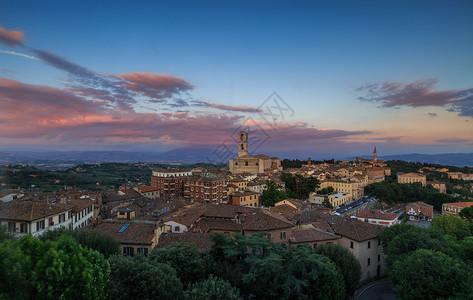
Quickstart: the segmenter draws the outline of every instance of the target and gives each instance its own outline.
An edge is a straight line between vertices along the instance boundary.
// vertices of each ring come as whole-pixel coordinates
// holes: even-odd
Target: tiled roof
[[[68,204],[64,204],[56,202],[52,203],[39,202],[31,201],[11,201],[6,203],[0,204],[0,219],[16,220],[23,221],[31,221],[39,219],[58,214],[62,212],[66,212],[72,209],[74,205]]]
[[[212,219],[206,218],[208,219],[201,219],[197,222],[193,228],[205,229],[201,231],[205,232],[208,232],[212,230],[216,230],[233,231],[240,232],[242,229],[242,225],[237,223],[237,222],[232,219]]]
[[[288,232],[289,240],[292,244],[293,243],[316,242],[339,239],[340,236],[327,232],[317,228],[313,228],[309,229],[293,229]]]
[[[361,211],[356,214],[356,217],[361,218],[375,219],[384,220],[393,220],[399,217],[396,214],[384,212],[380,210],[376,209],[371,209],[369,210],[365,210]]]
[[[454,203],[444,203],[444,205],[447,205],[459,207],[463,208],[473,206],[473,202],[458,202]]]
[[[383,228],[382,226],[360,221],[356,219],[334,216],[329,222],[329,224],[333,229],[336,234],[355,240],[359,242],[379,237]]]
[[[167,233],[160,236],[157,248],[163,248],[168,246],[174,243],[179,243],[184,242],[197,247],[200,252],[205,252],[209,250],[213,244],[213,243],[210,237],[212,235],[208,233],[200,233],[188,232],[183,234],[179,233],[180,234]]]
[[[95,226],[94,229],[107,233],[111,235],[118,241],[123,244],[142,244],[151,245],[152,241],[155,236],[155,231],[154,231],[156,227],[155,223],[149,223],[133,222],[132,220],[120,221],[109,221],[103,222]],[[127,226],[125,225],[130,224]]]
[[[418,202],[409,203],[406,205],[406,209],[408,207],[415,207],[419,208],[420,207],[429,208],[433,208],[433,206],[425,203],[421,201],[416,201]]]
[[[155,191],[158,191],[159,189],[160,188],[150,186],[142,185],[136,185],[137,190],[138,189],[143,193]]]

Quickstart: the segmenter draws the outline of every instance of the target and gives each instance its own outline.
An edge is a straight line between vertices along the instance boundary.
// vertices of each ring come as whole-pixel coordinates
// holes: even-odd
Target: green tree
[[[361,266],[358,260],[348,249],[341,246],[337,244],[319,244],[314,250],[314,252],[325,256],[329,258],[339,269],[343,277],[345,285],[345,295],[353,295],[358,286],[359,282],[361,278]]]
[[[191,285],[187,289],[184,294],[184,299],[193,300],[205,300],[209,299],[222,300],[238,300],[242,299],[239,294],[240,294],[239,290],[231,285],[229,282],[217,277],[210,275],[206,280],[200,281]]]
[[[8,231],[7,227],[2,225],[0,225],[0,243],[1,243],[6,240],[14,240],[15,238],[14,234]]]
[[[414,227],[409,230],[401,233],[395,236],[388,245],[384,253],[386,254],[386,261],[389,267],[397,260],[405,256],[418,249],[431,249],[445,253],[450,256],[455,255],[453,251],[445,240],[441,234],[440,235],[433,231],[417,227]]]
[[[324,207],[332,209],[333,207],[334,206],[330,203],[329,198],[328,196],[325,196],[323,201],[322,204]]]
[[[472,271],[467,265],[440,252],[426,249],[420,249],[413,252],[409,255],[395,262],[389,274],[392,281],[399,296],[404,299],[472,299],[473,295],[473,275]]]
[[[150,253],[149,258],[158,262],[164,263],[169,265],[177,271],[177,275],[183,284],[186,285],[194,282],[202,278],[203,274],[201,266],[202,262],[201,255],[197,249],[196,246],[185,243],[174,243],[167,247],[163,248],[156,248]]]
[[[464,261],[470,264],[470,266],[473,266],[473,236],[468,236],[470,237],[467,237],[462,241],[458,244],[457,251],[458,253],[460,258]]]
[[[471,207],[466,207],[461,210],[459,214],[460,217],[469,221],[469,222],[473,222],[473,206],[469,206]]]
[[[104,288],[110,272],[109,264],[100,253],[82,247],[70,237],[61,237],[55,242],[48,241],[44,242],[27,235],[15,242],[10,241],[0,244],[0,260],[2,278],[0,285],[0,292],[7,298],[14,298],[65,299],[78,298],[101,299],[105,298]],[[1,286],[8,283],[9,287]],[[9,278],[15,278],[14,282]],[[7,279],[5,283],[3,279]]]
[[[319,186],[320,184],[317,178],[313,177],[306,177],[297,174],[295,175],[283,172],[281,175],[281,179],[285,184],[287,189],[296,194],[299,199],[307,199],[310,193],[315,191]]]
[[[284,299],[324,299],[328,300],[337,299],[346,299],[343,277],[338,267],[325,256],[314,253],[308,246],[302,246],[294,248],[290,252],[287,264],[286,279],[282,286],[283,292],[282,294]]]
[[[287,198],[287,196],[285,192],[280,190],[280,187],[275,181],[271,180],[267,180],[264,188],[262,193],[261,194],[261,200],[264,204],[266,206],[274,206],[274,203],[283,200]]]
[[[456,216],[450,215],[445,215],[441,214],[443,215],[438,215],[433,218],[431,222],[431,227],[439,231],[443,234],[450,235],[455,237],[460,240],[466,237],[471,235],[467,221],[463,219]]]
[[[107,289],[110,299],[178,299],[182,298],[182,285],[178,278],[174,269],[166,264],[151,260],[141,255],[136,255],[131,258],[124,257],[120,255],[114,255],[109,258],[111,269],[110,281],[107,286]]]
[[[119,249],[120,245],[118,241],[111,236],[110,234],[95,230],[89,230],[85,229],[75,230],[68,229],[64,227],[60,227],[53,230],[48,230],[43,233],[39,238],[44,241],[51,240],[49,241],[54,241],[58,240],[62,236],[69,236],[73,238],[80,244],[84,247],[99,251],[101,253],[107,258],[111,255],[119,253]]]

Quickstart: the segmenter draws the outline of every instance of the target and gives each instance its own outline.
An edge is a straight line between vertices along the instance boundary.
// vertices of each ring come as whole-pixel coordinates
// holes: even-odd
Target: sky
[[[209,148],[218,154],[223,149],[236,152],[235,134],[242,130],[250,131],[250,153],[282,154],[287,157],[309,157],[352,156],[372,153],[376,145],[379,155],[414,153],[473,153],[473,1],[43,1],[3,0],[0,12],[0,149],[13,151],[72,150],[166,151],[177,148]]]

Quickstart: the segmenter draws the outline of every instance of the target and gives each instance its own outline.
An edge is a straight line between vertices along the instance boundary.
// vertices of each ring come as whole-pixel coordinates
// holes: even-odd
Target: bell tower
[[[373,161],[376,162],[377,162],[377,150],[375,146],[373,154]]]
[[[238,157],[245,156],[243,155],[248,155],[248,134],[247,132],[241,131],[238,135]]]

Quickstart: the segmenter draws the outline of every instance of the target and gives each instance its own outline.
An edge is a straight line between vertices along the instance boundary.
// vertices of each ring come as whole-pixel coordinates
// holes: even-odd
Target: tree
[[[401,233],[394,237],[388,245],[384,253],[386,254],[386,261],[389,267],[397,260],[405,256],[418,249],[430,249],[441,252],[451,256],[454,254],[448,243],[444,240],[442,235],[436,235],[436,232],[417,227],[414,227],[409,230]]]
[[[329,198],[328,196],[325,196],[323,201],[322,204],[325,207],[332,209],[333,207],[334,206],[330,203]]]
[[[283,292],[282,294],[284,299],[324,299],[328,300],[337,299],[346,299],[343,277],[338,267],[325,256],[312,252],[311,248],[305,245],[300,247],[294,248],[290,251],[285,275],[286,279],[282,286]]]
[[[156,248],[150,253],[149,258],[158,262],[164,263],[169,265],[176,270],[178,277],[184,285],[195,282],[201,278],[203,274],[201,266],[201,255],[197,249],[196,246],[185,243],[175,243],[165,248]]]
[[[464,262],[469,263],[473,268],[473,236],[468,236],[470,237],[466,237],[462,242],[458,244],[457,251],[459,255],[459,256]]]
[[[6,240],[14,240],[15,238],[14,234],[8,231],[7,227],[2,225],[1,227],[0,225],[0,243],[1,243]]]
[[[287,198],[287,196],[285,192],[280,190],[280,187],[275,181],[271,180],[267,180],[265,186],[261,195],[261,199],[265,206],[274,206],[274,203],[283,200]]]
[[[189,286],[187,290],[184,293],[184,299],[193,300],[205,300],[209,299],[222,300],[238,300],[242,299],[239,294],[239,290],[231,285],[229,282],[217,277],[210,275],[206,280],[200,281]]]
[[[54,241],[58,240],[62,236],[69,236],[73,238],[80,244],[84,247],[99,251],[101,253],[107,258],[111,255],[119,253],[120,245],[118,241],[110,235],[110,234],[95,230],[85,230],[87,229],[74,230],[68,229],[64,227],[60,227],[53,230],[48,230],[43,233],[39,238],[44,241],[51,240],[49,241]]]
[[[178,278],[174,269],[168,265],[151,260],[141,255],[136,255],[131,258],[124,257],[120,255],[114,255],[109,258],[111,269],[110,281],[107,286],[108,296],[112,299],[178,299],[182,298],[182,285]]]
[[[306,177],[297,174],[295,175],[283,172],[281,175],[281,179],[285,184],[287,189],[296,194],[299,199],[307,199],[310,193],[315,191],[319,186],[320,184],[317,178],[313,177]]]
[[[467,221],[463,219],[456,216],[450,215],[445,215],[441,214],[443,215],[438,215],[433,218],[431,222],[431,227],[439,231],[443,234],[451,235],[455,237],[459,240],[461,240],[467,236],[471,235]]]
[[[473,222],[473,206],[469,206],[471,207],[466,207],[461,210],[459,214],[460,217],[469,221],[469,222]]]
[[[27,235],[15,242],[11,241],[0,244],[0,265],[2,269],[0,277],[0,293],[7,298],[16,298],[63,299],[78,298],[101,299],[105,298],[104,290],[110,271],[109,263],[100,253],[82,247],[70,237],[61,237],[55,242],[48,241],[44,242]]]
[[[345,289],[346,295],[353,295],[358,286],[359,282],[361,278],[361,266],[357,258],[347,249],[337,244],[319,244],[314,250],[314,252],[325,256],[329,258],[339,269],[343,277],[345,285]]]
[[[440,252],[426,249],[418,249],[409,255],[395,262],[389,274],[392,281],[399,296],[404,299],[471,299],[473,295],[473,274],[471,270],[467,265]]]

